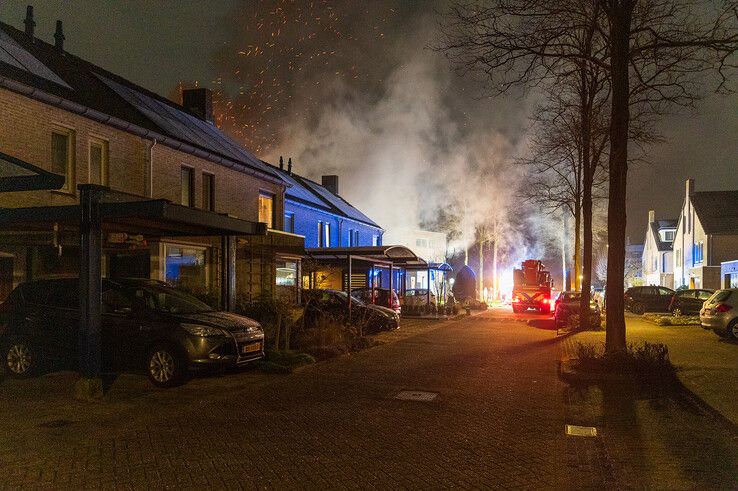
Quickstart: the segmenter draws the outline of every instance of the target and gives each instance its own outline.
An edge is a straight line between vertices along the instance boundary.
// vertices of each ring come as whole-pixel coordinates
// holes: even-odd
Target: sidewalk
[[[626,314],[627,338],[628,342],[637,342],[646,341],[654,343],[662,343],[668,346],[671,361],[677,368],[677,375],[682,384],[702,401],[721,414],[738,428],[738,403],[735,398],[738,393],[738,344],[727,342],[710,331],[705,330],[698,326],[657,326],[638,317]],[[565,356],[573,357],[576,351],[576,343],[581,342],[605,342],[605,331],[576,333],[565,342]]]

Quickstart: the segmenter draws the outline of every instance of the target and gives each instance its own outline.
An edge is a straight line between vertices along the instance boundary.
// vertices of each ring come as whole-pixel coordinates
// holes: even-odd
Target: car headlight
[[[192,335],[204,337],[221,336],[226,336],[227,334],[221,329],[209,326],[195,324],[181,323],[182,328]]]

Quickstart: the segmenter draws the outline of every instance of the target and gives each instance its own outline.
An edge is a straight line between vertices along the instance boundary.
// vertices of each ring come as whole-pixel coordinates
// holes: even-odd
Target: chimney
[[[655,211],[653,210],[649,210],[648,215],[648,223],[650,224],[655,222]]]
[[[279,166],[280,170],[284,170],[284,163],[283,158],[284,157],[280,156],[279,161]]]
[[[55,47],[59,52],[63,52],[64,48],[64,43],[65,37],[63,33],[63,28],[61,20],[56,20],[56,30],[54,34],[55,43]]]
[[[291,175],[292,173],[292,163],[291,156],[288,160],[288,164],[287,173]]]
[[[24,20],[25,28],[25,33],[30,39],[34,39],[34,31],[36,24],[33,18],[33,5],[27,6],[26,17]]]
[[[338,195],[339,187],[339,179],[337,175],[323,175],[322,178],[322,186],[324,187],[334,195]]]
[[[192,113],[201,119],[213,124],[212,91],[206,88],[194,88],[192,89],[186,89],[182,91],[183,106]]]
[[[686,180],[686,196],[688,197],[692,195],[695,191],[695,182],[693,178],[690,178]]]

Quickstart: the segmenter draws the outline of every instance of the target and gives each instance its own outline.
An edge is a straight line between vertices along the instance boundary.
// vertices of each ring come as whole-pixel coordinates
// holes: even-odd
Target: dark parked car
[[[102,297],[102,360],[104,370],[145,370],[151,382],[160,387],[170,387],[184,381],[191,370],[207,367],[237,366],[264,357],[264,336],[261,326],[254,320],[231,313],[216,311],[194,297],[162,282],[145,279],[103,280]],[[19,285],[0,308],[0,343],[6,370],[11,376],[25,377],[53,367],[77,368],[80,314],[78,279],[34,280]]]
[[[675,315],[688,314],[699,314],[704,302],[712,296],[714,292],[714,290],[698,289],[677,290],[672,297],[668,310]]]
[[[625,293],[625,309],[631,312],[639,315],[645,312],[668,312],[671,299],[675,292],[669,288],[658,286],[640,286],[628,288]]]
[[[366,304],[372,304],[390,308],[398,314],[401,314],[401,307],[399,299],[395,291],[392,291],[392,306],[390,307],[388,298],[389,294],[389,289],[377,288],[373,289],[369,288],[362,288],[351,291],[352,297],[360,300]]]
[[[560,293],[555,302],[554,307],[554,319],[557,329],[568,325],[573,315],[580,316],[581,308],[580,306],[581,296],[580,292],[565,291]],[[599,327],[601,323],[601,313],[599,305],[596,301],[590,299],[590,324],[594,327]]]
[[[327,319],[364,328],[368,331],[399,329],[400,321],[399,315],[391,309],[377,305],[367,304],[358,299],[352,297],[351,309],[349,312],[348,295],[343,291],[324,289],[316,289],[312,290],[303,290],[302,298],[305,307],[304,318],[306,327],[311,328],[316,326],[323,319]]]

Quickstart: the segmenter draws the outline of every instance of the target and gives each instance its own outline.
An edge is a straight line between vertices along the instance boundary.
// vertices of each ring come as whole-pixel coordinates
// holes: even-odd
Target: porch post
[[[351,322],[352,306],[351,288],[352,268],[352,257],[350,253],[347,257],[348,261],[348,272],[347,283],[346,288],[348,296],[349,318],[349,322]]]
[[[427,269],[427,305],[430,306],[431,290],[430,292],[431,278],[431,269],[429,266]]]
[[[392,305],[393,279],[393,265],[394,264],[390,263],[389,268],[389,286],[388,303],[388,307],[392,309]]]
[[[102,232],[101,201],[107,187],[93,185],[79,185],[81,210],[80,235],[80,274],[79,281],[80,309],[79,362],[82,379],[77,382],[77,398],[88,399],[96,398],[102,395],[101,370],[101,299],[102,280],[101,276]]]
[[[235,299],[236,279],[236,245],[237,241],[234,236],[222,236],[221,241],[221,306],[224,311],[233,311],[235,308],[236,299]]]

